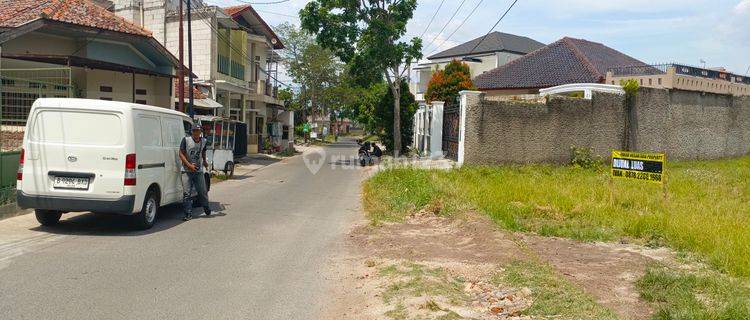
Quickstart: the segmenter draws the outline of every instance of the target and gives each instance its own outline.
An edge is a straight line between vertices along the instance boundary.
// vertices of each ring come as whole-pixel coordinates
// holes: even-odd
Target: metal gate
[[[15,201],[14,196],[18,163],[26,122],[32,105],[36,99],[47,97],[72,97],[74,91],[71,82],[71,68],[13,69],[0,69],[0,205]]]
[[[442,149],[446,153],[446,157],[456,161],[458,160],[459,130],[460,132],[460,106],[456,105],[446,105],[443,112],[443,118]]]

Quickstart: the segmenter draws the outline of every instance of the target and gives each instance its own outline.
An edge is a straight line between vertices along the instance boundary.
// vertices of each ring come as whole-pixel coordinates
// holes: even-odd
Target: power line
[[[436,40],[443,32],[445,29],[455,17],[460,10],[463,6],[466,1],[467,0],[462,0],[462,1],[459,6],[448,21],[446,23],[440,31],[433,39],[428,46],[424,47],[426,48],[432,45]]]
[[[478,46],[478,45],[482,43],[488,35],[492,32],[508,13],[514,6],[518,1],[519,0],[514,0],[514,1],[503,14],[497,21],[489,31],[482,37],[480,41],[476,43],[474,47],[468,52],[467,56],[471,54]]]
[[[461,23],[457,28],[453,30],[453,32],[440,43],[429,55],[431,55],[439,50],[441,46],[451,38],[468,20],[475,12],[478,8],[483,2],[485,0],[480,0],[477,4],[472,10],[469,14]]]
[[[260,12],[271,14],[288,17],[299,19],[299,16],[292,15],[280,13],[269,11],[265,10],[255,9],[255,11]]]
[[[420,36],[419,38],[422,38],[426,32],[427,32],[431,25],[434,20],[442,7],[445,1],[446,0],[442,0],[440,4],[435,12],[427,25],[427,26]]]
[[[255,2],[240,0],[235,0],[235,1],[248,4],[257,5],[263,5],[278,4],[288,2],[291,0],[283,0],[267,2]]]
[[[249,61],[254,61],[247,54],[246,52],[237,49],[232,45],[231,41],[222,35],[211,23],[209,18],[203,12],[197,11],[194,13],[199,16],[204,23],[208,26],[219,39],[225,41],[229,46],[231,50],[243,57]],[[259,66],[256,66],[259,70],[274,80],[278,83],[283,85],[287,87],[291,87],[290,85],[283,82],[278,79]],[[197,7],[197,4],[193,4],[192,8],[204,10],[208,8],[204,5],[200,8]],[[181,0],[186,3],[187,3],[187,0]]]

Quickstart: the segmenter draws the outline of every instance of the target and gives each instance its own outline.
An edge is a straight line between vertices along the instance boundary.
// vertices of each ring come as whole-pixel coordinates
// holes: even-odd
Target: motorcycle
[[[367,142],[361,143],[358,152],[358,158],[360,166],[364,167],[364,166],[373,164],[373,159],[370,152],[370,143],[369,141]]]

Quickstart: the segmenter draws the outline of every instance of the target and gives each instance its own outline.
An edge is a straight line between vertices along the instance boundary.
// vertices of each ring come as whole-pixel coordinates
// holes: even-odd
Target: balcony
[[[218,55],[218,72],[222,74],[229,75],[231,67],[230,60],[228,57],[222,55]]]
[[[256,82],[249,82],[250,92],[257,95],[257,98],[268,103],[283,105],[283,101],[278,101],[278,87],[273,85],[267,80],[259,80]]]
[[[244,80],[245,78],[245,69],[244,65],[239,62],[235,61],[231,61],[231,71],[230,69],[231,76],[237,79]]]

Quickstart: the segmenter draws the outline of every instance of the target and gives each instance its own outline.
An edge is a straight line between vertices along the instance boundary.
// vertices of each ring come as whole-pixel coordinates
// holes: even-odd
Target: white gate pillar
[[[424,101],[419,101],[419,107],[415,116],[415,137],[414,142],[416,149],[421,155],[427,147],[425,143],[425,119],[427,115],[427,105]]]
[[[432,103],[432,116],[430,124],[430,158],[439,158],[443,156],[442,144],[443,122],[443,117],[444,101],[437,101]]]
[[[460,96],[460,115],[459,136],[457,162],[458,166],[464,164],[465,143],[466,119],[466,114],[469,103],[478,103],[483,93],[479,91],[471,91],[465,90],[459,92]]]

